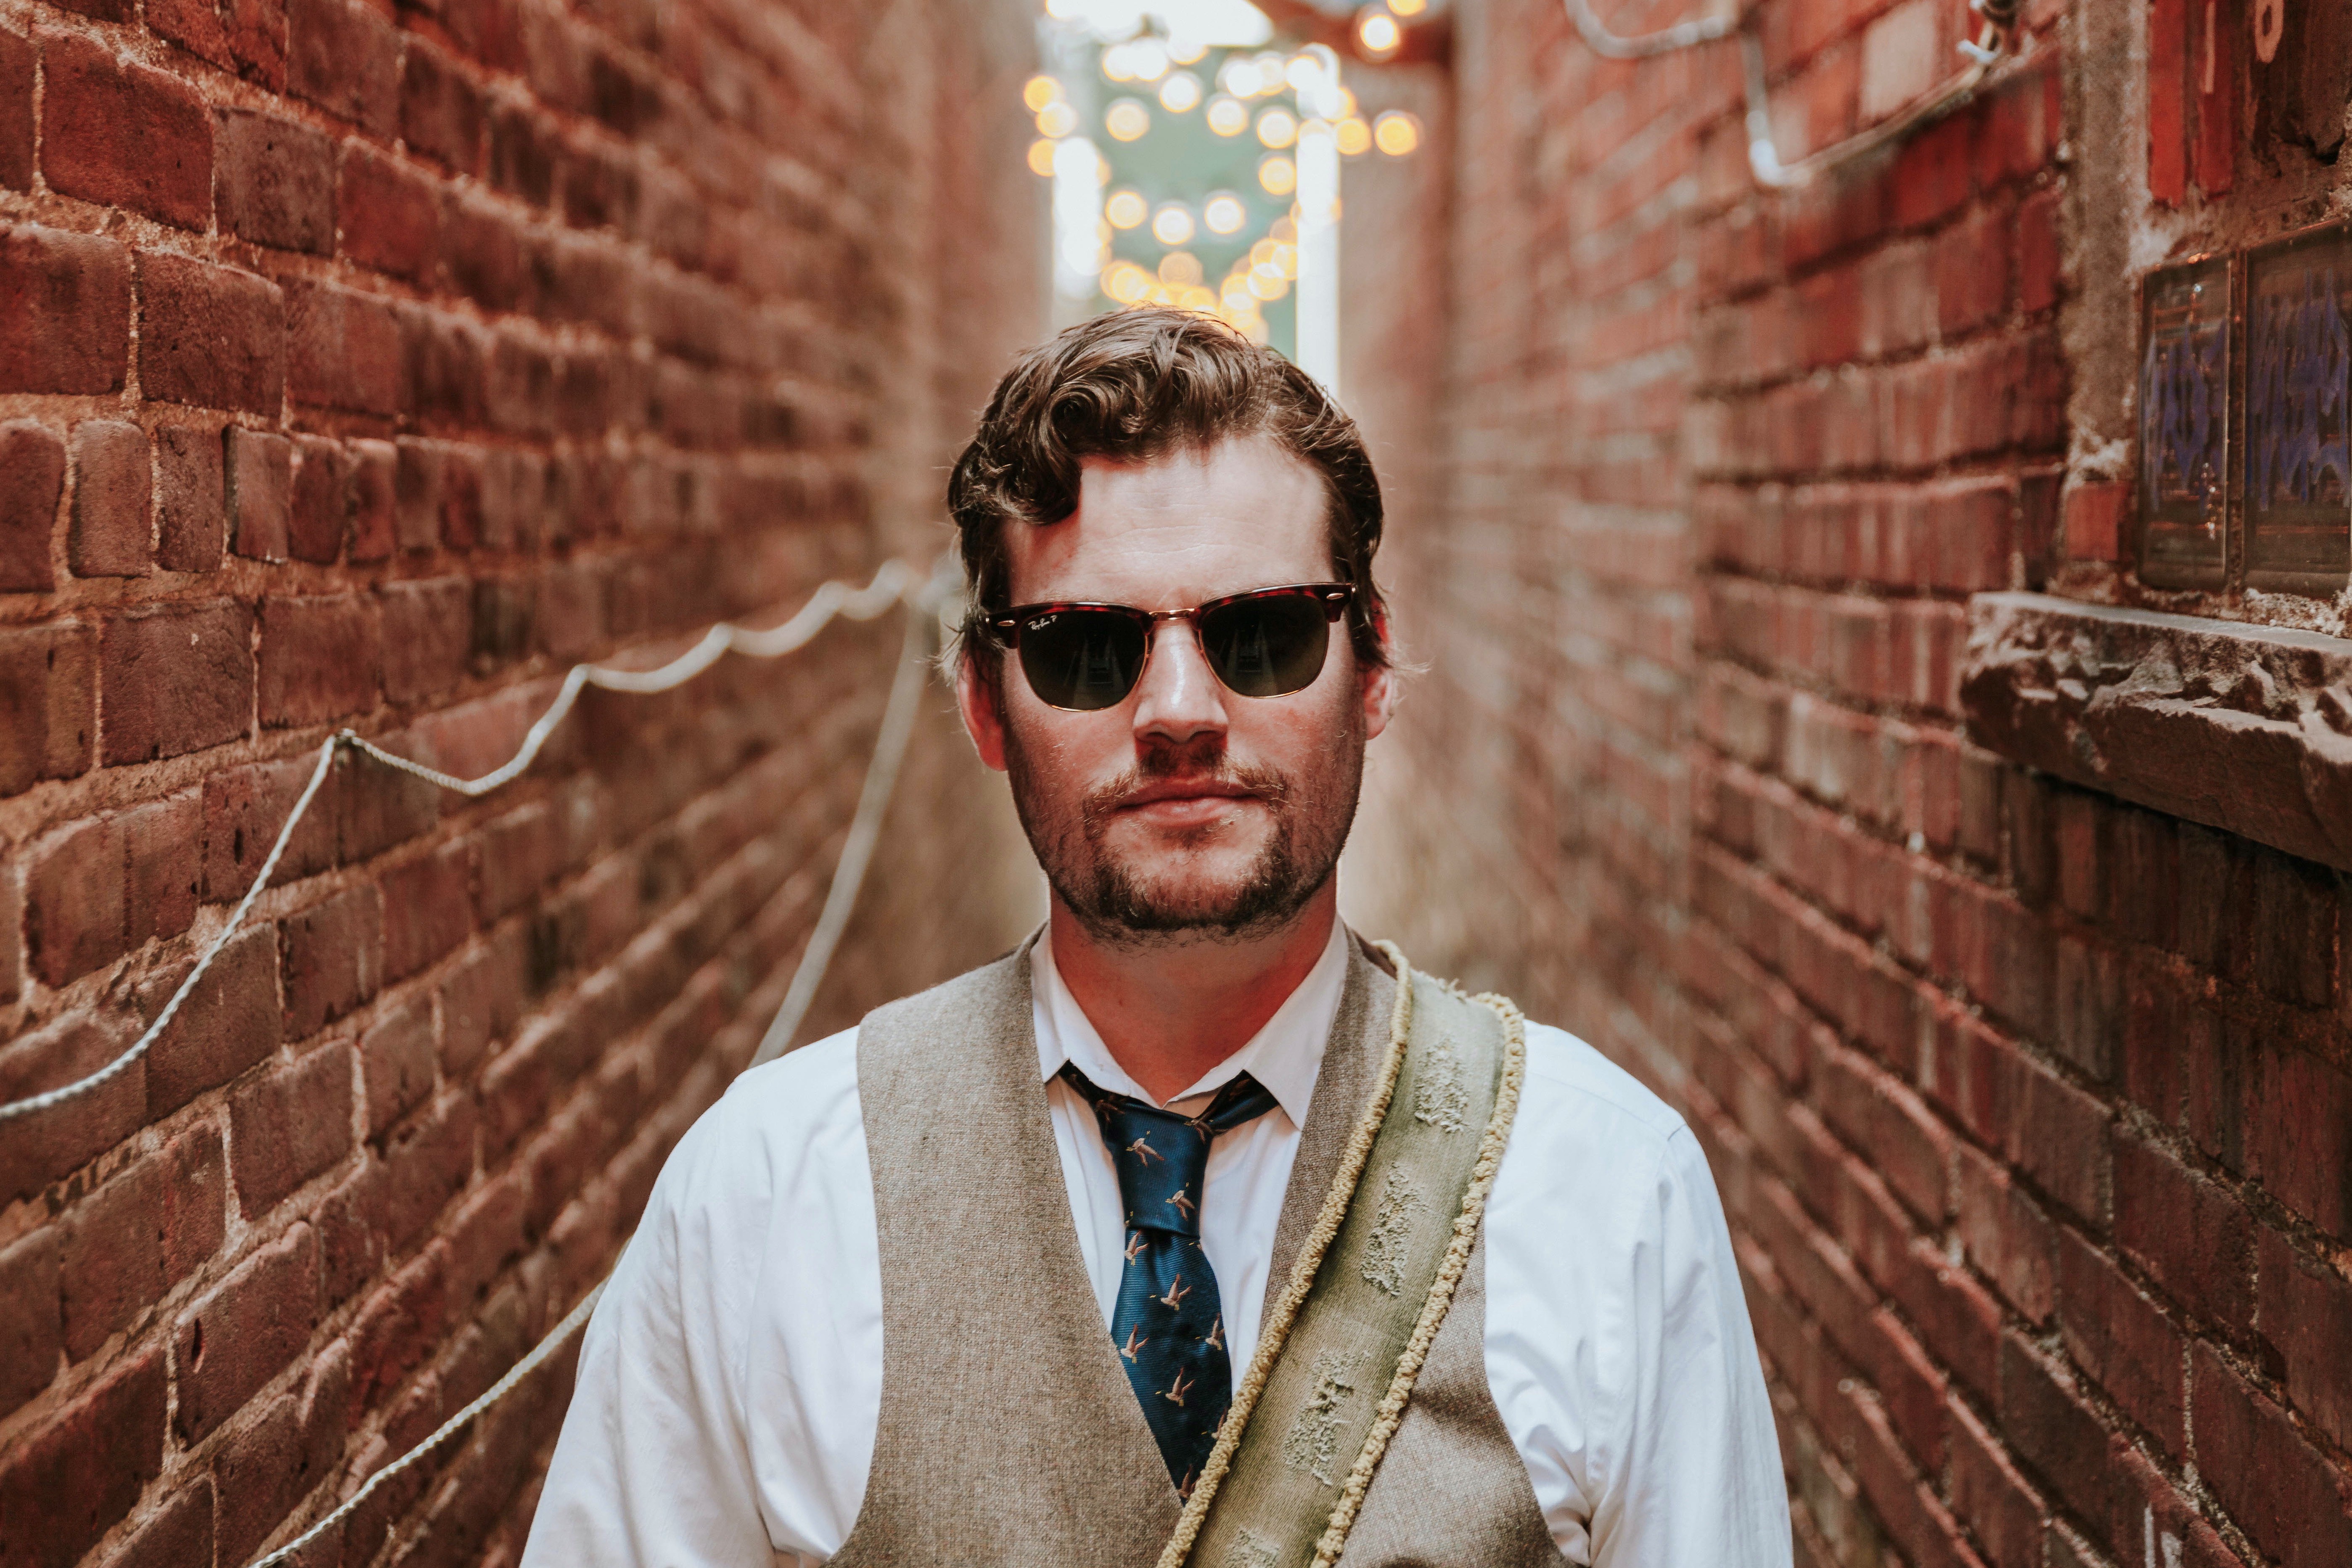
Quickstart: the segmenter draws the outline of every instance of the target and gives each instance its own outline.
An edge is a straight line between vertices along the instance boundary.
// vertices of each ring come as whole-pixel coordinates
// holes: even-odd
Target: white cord
[[[1972,64],[1880,123],[1789,164],[1781,163],[1773,136],[1769,97],[1762,46],[1754,32],[1740,28],[1737,17],[1721,16],[1683,23],[1654,33],[1627,37],[1610,31],[1592,12],[1590,0],[1563,0],[1569,15],[1588,47],[1604,58],[1620,60],[1648,58],[1739,34],[1742,47],[1746,130],[1751,174],[1759,187],[1786,191],[1804,184],[1831,169],[1864,155],[1957,109],[1970,99],[2009,46],[2018,0],[1971,0],[1971,8],[1987,18],[1982,37],[1958,46]]]
[[[868,620],[902,600],[913,609],[871,761],[820,919],[798,962],[782,1002],[749,1067],[770,1060],[788,1046],[823,980],[860,889],[912,734],[927,667],[923,607],[943,602],[951,586],[935,580],[926,590],[910,593],[914,574],[900,566],[886,598],[877,598],[885,584],[882,574],[861,596],[843,591],[827,600],[823,589],[805,610],[772,633],[750,635],[768,637],[772,653],[742,648],[757,657],[774,657],[805,643],[834,612]],[[376,1488],[413,1464],[496,1403],[551,1356],[585,1324],[612,1274],[608,1271],[542,1340],[493,1385],[405,1454],[373,1474],[362,1487],[297,1537],[257,1560],[250,1568],[275,1568],[353,1511]],[[674,672],[693,653],[646,675]],[[828,615],[809,619],[823,599]]]
[[[667,690],[700,673],[730,650],[760,658],[774,658],[806,645],[835,615],[869,621],[901,601],[919,610],[938,601],[941,589],[928,585],[902,562],[886,562],[865,590],[852,590],[834,580],[821,585],[799,612],[776,627],[755,631],[723,623],[714,626],[685,654],[652,670],[631,670],[581,664],[569,671],[555,700],[530,728],[514,758],[478,779],[462,780],[387,751],[345,727],[320,745],[318,763],[249,889],[155,1019],[126,1051],[80,1079],[14,1101],[0,1103],[0,1123],[46,1110],[101,1087],[142,1058],[161,1035],[269,883],[283,852],[326,777],[337,746],[349,746],[388,766],[469,797],[480,796],[511,781],[527,768],[572,707],[583,685],[641,694]]]

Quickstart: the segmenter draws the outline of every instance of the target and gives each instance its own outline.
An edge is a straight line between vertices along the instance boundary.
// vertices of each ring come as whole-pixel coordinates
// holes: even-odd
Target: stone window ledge
[[[2011,761],[2341,869],[2352,870],[2352,641],[2314,633],[2095,605],[2030,593],[1992,593],[1972,597],[1961,698],[1971,740]]]

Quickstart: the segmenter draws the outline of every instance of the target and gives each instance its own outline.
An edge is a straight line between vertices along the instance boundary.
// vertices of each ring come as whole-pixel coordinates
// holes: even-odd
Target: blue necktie
[[[1200,1117],[1190,1118],[1098,1089],[1072,1064],[1063,1068],[1061,1077],[1092,1105],[1117,1169],[1126,1221],[1123,1275],[1111,1321],[1112,1341],[1180,1495],[1188,1498],[1232,1398],[1231,1365],[1217,1281],[1200,1243],[1200,1208],[1212,1140],[1276,1108],[1275,1097],[1244,1073],[1227,1083]]]

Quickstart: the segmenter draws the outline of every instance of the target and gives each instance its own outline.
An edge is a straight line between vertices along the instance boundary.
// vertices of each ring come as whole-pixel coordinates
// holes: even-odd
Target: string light
[[[1064,93],[1060,81],[1053,76],[1041,74],[1031,78],[1024,85],[1023,96],[1025,107],[1033,112],[1040,111],[1049,104],[1062,100]]]
[[[1342,155],[1357,156],[1370,150],[1372,144],[1371,129],[1361,118],[1351,115],[1338,121],[1334,128],[1335,142]]]
[[[1268,194],[1278,197],[1290,195],[1297,184],[1296,166],[1290,158],[1277,153],[1266,155],[1258,165],[1258,179],[1263,189]]]
[[[1040,177],[1051,177],[1055,172],[1055,143],[1053,140],[1041,138],[1032,142],[1026,155],[1027,165],[1033,174]]]
[[[1171,113],[1179,114],[1188,112],[1201,103],[1204,92],[1199,78],[1190,71],[1178,70],[1170,74],[1160,87],[1159,100],[1162,108]]]
[[[1384,154],[1399,157],[1409,154],[1418,147],[1421,138],[1421,127],[1415,116],[1402,110],[1389,110],[1381,114],[1372,124],[1373,142]]]
[[[1154,215],[1151,226],[1152,234],[1162,245],[1181,247],[1192,238],[1195,228],[1194,219],[1189,209],[1180,203],[1171,202],[1162,205]]]
[[[1256,120],[1256,133],[1261,142],[1268,148],[1278,150],[1289,147],[1297,139],[1299,122],[1297,117],[1285,108],[1275,106],[1263,110]]]
[[[1202,217],[1205,226],[1217,235],[1231,235],[1242,227],[1247,217],[1247,207],[1241,198],[1232,193],[1221,192],[1213,195],[1204,205]]]
[[[1402,40],[1402,31],[1395,17],[1384,10],[1368,6],[1360,16],[1356,30],[1360,45],[1367,56],[1378,59],[1396,52]]]
[[[1149,216],[1149,205],[1140,193],[1131,188],[1122,188],[1109,194],[1106,199],[1104,212],[1106,219],[1118,229],[1128,230],[1140,226]]]
[[[1113,139],[1124,142],[1135,142],[1149,132],[1150,121],[1149,110],[1139,100],[1129,97],[1114,100],[1108,108],[1105,117],[1105,129]]]
[[[1248,128],[1250,119],[1247,106],[1239,99],[1225,95],[1219,95],[1210,100],[1204,118],[1209,128],[1217,135],[1228,138],[1237,135]]]
[[[1036,112],[1036,127],[1040,134],[1047,138],[1057,139],[1067,135],[1076,128],[1078,121],[1076,110],[1066,101],[1055,100],[1047,103]]]

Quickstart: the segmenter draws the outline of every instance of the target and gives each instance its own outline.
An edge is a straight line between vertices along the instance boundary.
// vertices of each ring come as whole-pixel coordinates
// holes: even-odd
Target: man
[[[1790,1531],[1772,1420],[1717,1194],[1693,1136],[1670,1109],[1580,1040],[1414,980],[1338,921],[1334,870],[1355,809],[1365,744],[1387,724],[1397,692],[1371,563],[1382,522],[1378,484],[1352,423],[1295,366],[1200,317],[1142,310],[1084,322],[1024,358],[1003,382],[950,487],[974,602],[956,668],[961,712],[983,761],[1003,772],[1052,892],[1048,923],[1014,955],[743,1076],[678,1145],[586,1334],[573,1401],[538,1510],[524,1568],[712,1568],[763,1563],[1145,1564],[1217,1540],[1221,1510],[1304,1488],[1306,1530],[1226,1526],[1213,1563],[1431,1563],[1733,1568],[1789,1563]],[[1453,1185],[1413,1184],[1399,1149],[1471,1101],[1445,1074],[1482,1027],[1497,1051]],[[1345,1288],[1412,1333],[1386,1348],[1318,1296]],[[1433,1233],[1410,1283],[1396,1236]]]

